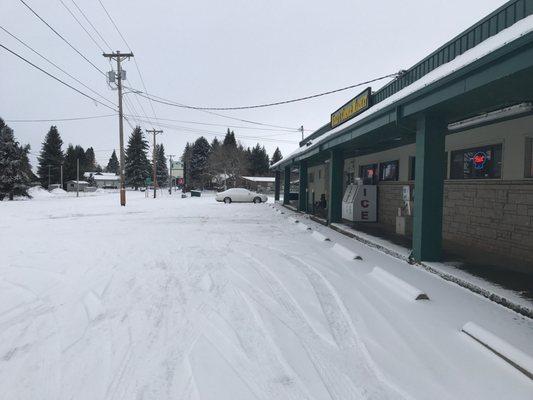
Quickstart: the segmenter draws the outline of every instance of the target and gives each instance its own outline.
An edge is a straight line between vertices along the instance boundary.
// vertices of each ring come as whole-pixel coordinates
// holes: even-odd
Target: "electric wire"
[[[88,31],[85,27],[78,19],[69,7],[65,4],[63,0],[58,0],[68,12],[76,22],[84,31],[89,37],[91,40],[101,51],[103,53],[105,52],[103,48],[94,38]]]
[[[102,102],[91,96],[85,93],[50,73],[25,58],[7,47],[0,43],[0,47],[1,47],[10,53],[14,55],[23,61],[32,66],[53,79],[64,85],[85,97],[92,100],[96,103],[101,104],[101,105],[114,111],[116,111],[115,109]]]
[[[0,25],[0,29],[17,41],[35,54],[60,71],[75,81],[79,84],[104,100],[116,107],[114,103],[101,94],[94,90],[64,69],[52,61],[29,45],[15,35]]]
[[[225,111],[242,110],[263,108],[282,105],[304,101],[332,94],[362,86],[381,80],[392,77],[397,77],[400,73],[392,73],[369,80],[344,87],[312,95],[293,99],[261,104],[230,107],[216,107],[194,106],[182,104],[169,100],[161,98],[162,100],[153,99],[153,100],[167,105],[190,109],[208,111]],[[141,96],[149,98],[154,96],[147,93],[138,91]]]
[[[107,47],[110,51],[112,49],[110,45],[105,38],[101,35],[99,31],[90,20],[86,15],[84,11],[79,7],[75,0],[71,0],[71,1],[84,18],[86,21],[92,28],[102,41]]]
[[[79,55],[96,70],[102,75],[106,76],[105,72],[100,69],[84,55],[75,47],[63,36],[55,29],[43,18],[32,8],[23,0],[18,0],[26,7],[40,20],[53,32],[61,39]]]

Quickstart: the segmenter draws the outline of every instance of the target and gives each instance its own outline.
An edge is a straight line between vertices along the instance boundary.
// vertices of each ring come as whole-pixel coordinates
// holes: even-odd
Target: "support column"
[[[299,168],[299,194],[298,211],[307,212],[307,206],[308,202],[307,195],[308,186],[307,181],[308,176],[307,163],[301,160]]]
[[[328,203],[328,223],[340,222],[342,219],[342,195],[343,181],[344,159],[340,151],[331,151],[330,159],[329,178],[330,185]]]
[[[281,174],[279,170],[276,170],[275,173],[275,194],[274,199],[275,201],[279,201],[280,197],[280,182]]]
[[[291,166],[289,165],[284,168],[284,195],[283,204],[287,206],[290,202],[290,188],[291,170]]]
[[[445,157],[445,140],[446,124],[436,117],[423,115],[417,120],[416,147],[415,199],[414,210],[413,235],[413,256],[415,261],[440,261],[442,250],[442,234],[443,200]]]

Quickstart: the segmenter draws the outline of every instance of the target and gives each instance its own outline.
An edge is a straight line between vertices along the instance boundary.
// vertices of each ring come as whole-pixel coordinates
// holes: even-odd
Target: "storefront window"
[[[415,175],[416,169],[416,158],[415,156],[411,156],[410,158],[409,156],[409,180],[410,180],[414,181],[415,179],[416,173]],[[444,180],[448,179],[448,152],[445,152],[444,165],[444,169],[443,176]]]
[[[314,172],[310,172],[308,175],[308,182],[310,183],[314,183]]]
[[[368,165],[360,166],[360,176],[363,181],[364,184],[376,184],[377,182],[377,164],[370,164]]]
[[[492,179],[501,178],[502,160],[502,144],[493,145],[454,151],[451,154],[451,179]]]
[[[396,181],[398,180],[399,172],[399,162],[400,161],[396,160],[395,161],[391,161],[382,163],[380,163],[380,173],[379,180],[382,181]]]
[[[526,138],[525,155],[525,177],[528,178],[533,178],[533,138]]]

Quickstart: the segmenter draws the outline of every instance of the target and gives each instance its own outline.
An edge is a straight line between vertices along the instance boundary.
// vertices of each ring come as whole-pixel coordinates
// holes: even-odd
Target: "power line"
[[[0,29],[6,33],[24,46],[35,54],[42,58],[51,65],[87,89],[93,93],[114,106],[116,105],[111,101],[106,98],[102,95],[91,88],[75,77],[67,71],[58,65],[36,50],[22,40],[6,29],[0,25]]]
[[[159,100],[153,99],[154,101],[173,106],[190,109],[208,111],[222,111],[241,110],[263,108],[288,104],[312,99],[335,93],[366,85],[384,79],[398,76],[398,73],[393,73],[355,84],[341,88],[308,96],[293,99],[261,104],[231,107],[215,107],[193,106],[182,104],[165,99]],[[149,99],[152,96],[144,92],[137,91],[138,94]]]
[[[49,119],[7,119],[6,122],[15,123],[28,123],[49,122],[57,122],[72,121],[85,120],[105,118],[115,116],[118,114],[107,114],[105,115],[90,116],[82,117],[63,118]]]
[[[70,0],[82,15],[87,22],[92,28],[103,42],[107,47],[110,51],[112,49],[108,42],[106,40],[100,33],[92,23],[81,8],[78,5],[74,0]]]
[[[85,32],[89,37],[94,44],[100,49],[102,53],[106,51],[102,48],[102,47],[94,38],[88,31],[85,27],[78,19],[74,14],[70,8],[65,4],[63,0],[59,0],[59,1],[72,17],[77,23]]]
[[[60,38],[79,55],[88,63],[102,75],[106,76],[106,74],[101,70],[84,55],[65,38],[46,21],[32,8],[23,0],[18,0],[26,7],[53,32]]]
[[[99,104],[114,111],[117,111],[106,104],[83,92],[53,75],[15,52],[8,48],[1,43],[0,46],[10,53],[14,55],[28,64],[32,66],[50,77],[80,94],[85,97],[90,99]]]
[[[285,129],[295,131],[300,129],[298,128],[290,127],[271,124],[245,119],[230,116],[206,110],[191,108],[197,111],[202,112],[208,114],[228,119],[246,123],[262,126]],[[155,100],[153,101],[159,102],[165,104],[165,102],[172,102],[167,105],[178,106],[184,106],[184,104],[179,103],[170,101],[158,96],[151,94],[146,94],[153,99],[158,99],[161,101]],[[125,86],[129,90],[141,95],[141,96],[145,96],[139,91],[131,87]],[[181,108],[187,108],[186,106]]]

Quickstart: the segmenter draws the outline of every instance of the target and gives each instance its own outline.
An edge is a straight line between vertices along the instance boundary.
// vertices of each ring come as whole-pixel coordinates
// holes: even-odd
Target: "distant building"
[[[170,173],[172,181],[173,180],[175,180],[177,186],[178,185],[182,185],[183,183],[184,171],[183,163],[180,161],[172,161],[171,164],[171,169]]]
[[[66,182],[66,188],[67,192],[74,192],[78,190],[78,181],[74,180],[70,180]],[[84,192],[89,187],[89,183],[86,181],[79,181],[79,191]]]
[[[243,176],[238,179],[238,184],[237,186],[246,188],[247,189],[261,193],[270,192],[274,190],[275,178],[273,177],[259,177]]]
[[[94,184],[97,188],[110,189],[118,189],[120,186],[120,176],[113,173],[97,172],[85,172],[83,177],[90,182],[94,182]]]

